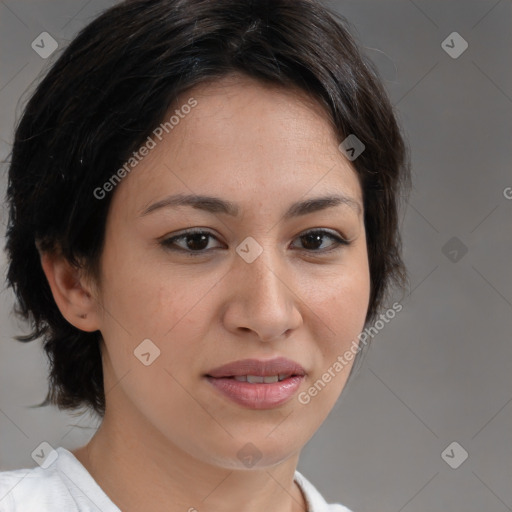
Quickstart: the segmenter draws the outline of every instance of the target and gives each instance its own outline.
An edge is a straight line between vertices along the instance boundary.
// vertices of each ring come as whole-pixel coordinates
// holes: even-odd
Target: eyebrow
[[[188,195],[178,194],[169,196],[150,205],[143,210],[140,216],[145,216],[158,210],[164,208],[174,208],[184,206],[188,206],[211,213],[220,213],[229,215],[234,217],[238,216],[240,212],[240,208],[237,204],[217,197],[192,194]],[[293,203],[288,209],[284,215],[285,220],[295,217],[309,214],[318,211],[343,205],[347,205],[359,214],[362,213],[362,207],[359,201],[351,197],[343,195],[327,195],[329,196],[316,197]]]

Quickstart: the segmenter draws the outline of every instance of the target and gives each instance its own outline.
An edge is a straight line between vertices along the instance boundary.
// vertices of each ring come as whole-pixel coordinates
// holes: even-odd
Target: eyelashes
[[[221,247],[217,246],[208,248],[212,239],[218,241],[217,237],[209,231],[203,230],[187,230],[179,234],[162,240],[159,243],[167,250],[194,256],[206,255]],[[305,246],[296,250],[314,254],[324,254],[339,250],[344,246],[348,246],[352,243],[347,240],[336,232],[316,228],[304,232],[298,235],[295,240],[299,240]],[[322,248],[325,238],[330,239],[332,243],[326,248]]]

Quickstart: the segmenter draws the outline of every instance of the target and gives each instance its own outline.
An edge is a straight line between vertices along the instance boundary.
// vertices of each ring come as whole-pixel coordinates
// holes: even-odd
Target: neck
[[[107,412],[100,427],[88,444],[72,452],[113,502],[124,512],[144,510],[148,512],[233,512],[242,510],[246,512],[269,510],[276,512],[305,512],[307,508],[302,493],[293,479],[298,459],[298,454],[270,467],[246,469],[224,467],[200,460],[167,439],[162,439],[162,434],[155,431],[149,434],[147,429],[138,429],[135,425],[115,421],[115,417]]]

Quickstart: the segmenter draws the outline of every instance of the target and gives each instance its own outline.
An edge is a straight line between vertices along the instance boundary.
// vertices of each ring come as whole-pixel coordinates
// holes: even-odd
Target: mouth
[[[206,376],[214,378],[245,378],[246,381],[254,383],[261,383],[266,381],[259,378],[270,378],[269,383],[275,382],[275,379],[282,380],[290,376],[305,376],[306,373],[304,369],[299,363],[283,357],[279,357],[268,360],[246,359],[232,362],[216,368],[208,372]]]
[[[241,406],[252,409],[269,409],[277,407],[285,403],[295,394],[305,378],[306,372],[300,364],[285,358],[276,358],[268,361],[252,359],[237,361],[217,368],[204,375],[207,380],[220,394]]]
[[[255,375],[241,375],[225,377],[226,378],[230,378],[235,380],[239,382],[247,382],[251,384],[255,384],[260,383],[270,384],[282,381],[291,377],[296,376],[292,374],[280,374],[276,375],[267,376]]]

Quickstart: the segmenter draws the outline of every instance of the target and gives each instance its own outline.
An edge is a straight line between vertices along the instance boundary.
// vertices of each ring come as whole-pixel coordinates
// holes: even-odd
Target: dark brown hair
[[[30,98],[15,133],[9,175],[7,199],[10,208],[6,247],[9,263],[7,281],[17,296],[16,312],[31,323],[32,333],[16,338],[23,342],[42,338],[50,363],[50,387],[44,404],[52,403],[65,410],[88,406],[103,417],[105,411],[100,332],[83,332],[66,321],[57,307],[44,274],[35,242],[39,242],[44,251],[61,250],[68,260],[97,276],[104,240],[105,224],[113,191],[100,201],[92,191],[102,186],[159,125],[180,94],[196,85],[237,72],[265,82],[304,90],[324,107],[341,141],[352,133],[365,144],[365,151],[352,162],[362,186],[371,281],[371,297],[365,325],[375,320],[393,284],[405,288],[406,272],[401,256],[398,210],[401,191],[408,190],[410,174],[406,148],[391,105],[373,64],[366,59],[349,33],[347,21],[314,0],[128,0],[110,8],[83,29],[58,58]]]

